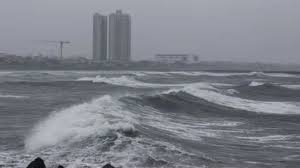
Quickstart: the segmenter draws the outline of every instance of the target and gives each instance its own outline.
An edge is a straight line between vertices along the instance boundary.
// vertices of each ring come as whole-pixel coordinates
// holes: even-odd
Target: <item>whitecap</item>
[[[247,140],[257,142],[264,143],[272,141],[286,141],[294,137],[296,137],[296,134],[295,136],[293,135],[270,135],[266,136],[262,136],[258,137],[259,136],[253,137],[236,137],[240,139]]]
[[[15,95],[14,95],[0,94],[0,98],[14,98],[18,99],[27,98],[27,96]]]
[[[170,90],[166,93],[183,91],[192,95],[206,100],[210,102],[215,103],[220,105],[234,108],[243,110],[256,112],[261,113],[284,114],[300,114],[299,107],[300,107],[299,103],[295,102],[272,102],[258,101],[240,98],[238,97],[234,97],[222,94],[221,91],[213,87],[212,85],[204,83],[197,83],[199,84],[194,84],[188,85],[182,89],[176,89]]]
[[[120,77],[104,77],[99,75],[95,77],[85,77],[77,79],[77,81],[90,81],[96,83],[105,83],[120,86],[130,87],[135,88],[152,88],[171,87],[176,87],[181,86],[181,87],[186,85],[188,84],[166,84],[148,83],[142,82],[135,79],[134,77],[130,76],[126,76],[124,75]]]
[[[280,86],[290,89],[294,89],[296,90],[300,89],[300,85],[282,85]]]
[[[248,86],[251,86],[252,87],[264,85],[266,83],[256,81],[252,81],[251,84],[250,82]]]
[[[44,120],[37,124],[30,135],[26,138],[25,145],[26,149],[30,151],[49,146],[51,146],[67,141],[78,141],[84,138],[89,136],[96,135],[105,136],[108,132],[113,131],[123,130],[130,129],[134,129],[133,125],[135,121],[132,114],[130,112],[123,110],[121,102],[115,100],[110,96],[107,95],[86,103],[75,105],[60,111],[54,112],[48,117]]]

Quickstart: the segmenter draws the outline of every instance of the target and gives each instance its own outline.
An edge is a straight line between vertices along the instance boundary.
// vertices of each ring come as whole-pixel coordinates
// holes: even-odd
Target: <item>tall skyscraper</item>
[[[109,58],[111,61],[120,62],[127,62],[131,60],[131,19],[130,15],[122,13],[122,11],[117,9],[116,13],[113,13],[109,15]]]
[[[107,58],[107,16],[99,15],[101,14],[96,13],[93,17],[93,61],[96,62],[101,62],[109,60]]]

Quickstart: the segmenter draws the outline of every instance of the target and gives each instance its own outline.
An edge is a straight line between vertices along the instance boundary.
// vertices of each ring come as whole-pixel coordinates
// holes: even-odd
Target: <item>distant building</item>
[[[191,63],[198,63],[199,60],[197,55],[183,54],[159,54],[155,55],[155,57],[156,62],[171,64],[178,63],[190,64]]]
[[[114,62],[129,62],[131,59],[131,19],[130,15],[126,14],[123,14],[121,10],[117,10],[116,13],[113,13],[109,15],[109,59]]]
[[[109,60],[107,58],[107,16],[99,15],[101,14],[96,13],[93,17],[93,61],[96,62],[101,62]]]

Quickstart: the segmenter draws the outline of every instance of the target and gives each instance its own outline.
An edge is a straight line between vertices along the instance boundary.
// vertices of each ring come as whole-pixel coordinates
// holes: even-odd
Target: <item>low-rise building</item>
[[[155,61],[160,63],[173,64],[177,63],[186,64],[199,63],[199,59],[197,55],[189,54],[158,54],[156,55],[155,56]]]

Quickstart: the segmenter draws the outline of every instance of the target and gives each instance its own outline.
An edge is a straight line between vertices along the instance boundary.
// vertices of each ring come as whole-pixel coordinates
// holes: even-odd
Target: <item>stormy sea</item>
[[[34,158],[39,157],[43,158],[47,167],[55,167],[60,164],[68,168],[100,168],[108,162],[117,167],[128,168],[138,167],[195,168],[203,167],[222,168],[252,168],[268,167],[277,168],[290,167],[300,167],[300,74],[249,72],[235,72],[231,73],[219,72],[161,72],[139,71],[0,71],[0,168],[25,168]]]

